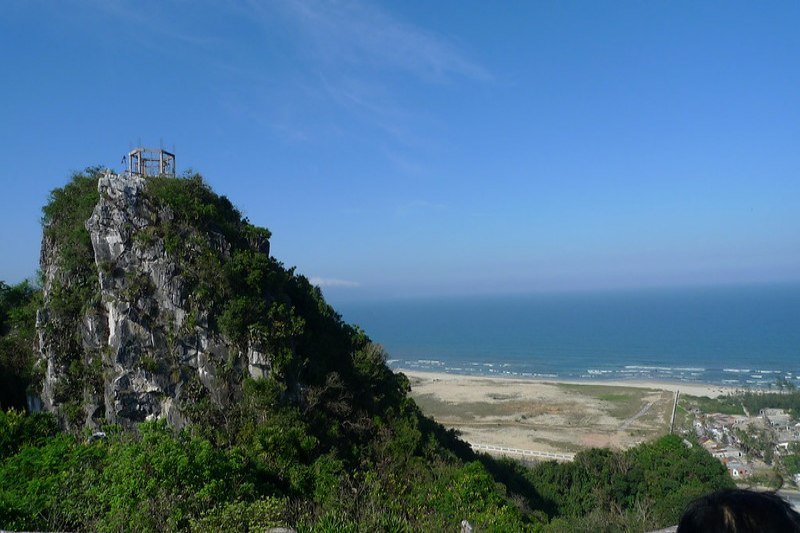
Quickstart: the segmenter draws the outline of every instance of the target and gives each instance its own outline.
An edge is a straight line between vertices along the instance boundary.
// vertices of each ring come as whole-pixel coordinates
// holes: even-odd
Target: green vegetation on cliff
[[[56,357],[54,363],[65,369],[64,376],[54,393],[54,397],[62,404],[64,415],[76,425],[80,422],[85,390],[90,390],[95,394],[102,394],[102,384],[99,374],[99,354],[85,352],[79,328],[81,317],[88,312],[95,311],[100,303],[97,271],[95,267],[92,244],[85,224],[99,198],[97,181],[101,171],[100,167],[92,167],[81,173],[73,175],[71,181],[63,187],[52,191],[48,202],[42,209],[43,238],[51,244],[56,256],[49,259],[54,261],[57,274],[49,282],[49,307],[46,311],[52,318],[43,329],[43,336],[52,347]]]
[[[16,391],[0,412],[0,527],[14,529],[125,531],[262,531],[268,526],[289,525],[301,531],[453,531],[466,518],[481,531],[579,530],[652,528],[672,524],[689,498],[731,483],[724,469],[706,453],[671,437],[625,452],[595,451],[579,454],[573,464],[546,463],[532,468],[475,454],[457,436],[423,415],[408,394],[408,379],[387,368],[385,352],[356,327],[346,324],[308,280],[264,253],[269,231],[249,224],[226,198],[214,194],[198,175],[181,179],[159,178],[147,181],[147,200],[153,204],[153,223],[142,228],[123,228],[139,243],[159,243],[176,261],[188,301],[187,329],[200,322],[239,347],[238,358],[254,343],[271,356],[272,371],[264,378],[252,379],[241,361],[229,360],[222,372],[231,385],[225,402],[207,392],[196,379],[183,384],[193,401],[181,406],[191,423],[179,431],[160,421],[143,422],[128,429],[108,424],[103,438],[89,438],[92,430],[76,424],[83,399],[97,391],[97,357],[80,337],[80,318],[100,306],[98,268],[113,272],[117,265],[96,265],[84,223],[97,199],[97,172],[89,172],[53,193],[45,211],[45,238],[52,241],[58,275],[50,279],[51,329],[45,335],[60,335],[58,358],[71,370],[63,392],[73,410],[65,413],[71,431],[60,430],[56,416],[6,409],[24,405]],[[33,382],[34,309],[41,304],[39,294],[28,286],[0,286],[1,371],[15,385],[8,390],[23,391]],[[123,272],[127,296],[134,302],[153,289],[138,272]],[[174,328],[156,311],[148,320],[169,333]],[[139,364],[150,373],[165,362],[149,356]]]
[[[35,320],[36,310],[41,304],[41,293],[26,281],[14,286],[9,286],[0,280],[0,409],[16,408],[25,410],[27,403],[26,396],[36,384],[33,350],[35,339]]]

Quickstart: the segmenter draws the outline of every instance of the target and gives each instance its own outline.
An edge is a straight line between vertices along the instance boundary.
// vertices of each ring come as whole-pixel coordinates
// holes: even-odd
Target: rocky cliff
[[[208,256],[221,270],[239,248],[267,257],[270,251],[267,231],[243,231],[254,227],[240,221],[242,242],[233,242],[213,225],[204,228],[200,220],[185,220],[186,212],[150,191],[146,178],[107,172],[95,176],[98,195],[90,217],[83,223],[91,245],[91,260],[81,264],[81,248],[52,229],[57,225],[67,225],[69,217],[54,215],[46,224],[40,261],[44,282],[44,306],[37,318],[40,363],[43,370],[42,399],[46,409],[61,413],[70,425],[96,425],[103,421],[125,424],[163,417],[179,427],[187,421],[187,407],[203,396],[219,407],[236,400],[243,376],[264,377],[271,373],[271,359],[267,345],[252,334],[236,340],[216,328],[213,308],[200,300],[204,287],[203,275],[224,278],[222,271],[197,273],[198,258]],[[86,236],[77,225],[74,229],[86,241]],[[211,201],[209,209],[219,208]]]

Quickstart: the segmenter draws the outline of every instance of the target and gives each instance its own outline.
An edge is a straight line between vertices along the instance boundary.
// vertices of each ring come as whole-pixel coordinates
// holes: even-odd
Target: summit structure
[[[139,147],[130,151],[127,156],[128,172],[131,175],[135,175],[144,177],[153,176],[170,176],[174,177],[176,173],[175,155],[162,149],[155,149]]]

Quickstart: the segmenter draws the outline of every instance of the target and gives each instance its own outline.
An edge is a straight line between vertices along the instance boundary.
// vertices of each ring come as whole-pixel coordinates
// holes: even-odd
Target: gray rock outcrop
[[[95,300],[81,309],[79,317],[67,316],[50,305],[53,295],[75,281],[64,276],[59,267],[59,245],[52,238],[44,237],[40,262],[44,280],[44,307],[37,317],[40,359],[44,373],[42,399],[45,408],[57,412],[65,406],[64,389],[69,388],[69,376],[77,363],[84,375],[81,408],[79,424],[94,426],[105,421],[125,425],[144,420],[166,419],[178,428],[188,422],[187,409],[203,397],[220,406],[236,400],[240,383],[230,376],[240,376],[247,371],[254,377],[266,377],[271,371],[270,355],[264,346],[253,345],[243,350],[209,327],[207,314],[190,304],[191,296],[179,259],[169,252],[156,228],[175,218],[169,208],[159,207],[146,195],[146,177],[105,173],[98,181],[99,200],[85,226],[91,239],[97,283]],[[77,362],[64,360],[63,328],[57,327],[77,318],[81,358]],[[220,234],[200,235],[224,255],[231,247]],[[263,240],[253,245],[268,253],[269,243]]]

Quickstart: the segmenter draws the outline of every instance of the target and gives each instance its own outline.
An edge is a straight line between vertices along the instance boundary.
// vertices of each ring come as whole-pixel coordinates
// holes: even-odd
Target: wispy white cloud
[[[324,60],[339,64],[344,63],[381,69],[405,71],[427,81],[444,81],[453,77],[464,77],[484,81],[492,79],[491,73],[484,67],[466,57],[455,44],[438,35],[405,22],[374,4],[353,0],[338,2],[322,0],[294,0],[278,4],[315,46],[315,53]]]
[[[494,82],[494,75],[453,38],[436,33],[386,7],[363,0],[249,0],[226,3],[203,2],[149,5],[147,9],[119,0],[83,0],[112,23],[107,26],[127,36],[174,61],[195,61],[208,71],[208,85],[217,93],[219,105],[233,117],[257,122],[275,137],[290,143],[303,143],[323,138],[332,128],[370,143],[377,132],[393,143],[408,147],[435,145],[443,136],[436,134],[447,126],[436,118],[436,111],[420,105],[409,97],[415,85],[432,86],[464,81],[477,83]],[[242,25],[242,38],[232,38],[223,31],[232,24]]]
[[[367,77],[343,76],[337,74],[332,77],[324,77],[321,84],[330,99],[337,105],[365,122],[373,125],[405,145],[417,145],[425,143],[425,135],[419,131],[430,131],[431,127],[425,128],[420,125],[432,126],[434,122],[430,117],[412,111],[401,103],[398,99],[381,81]]]
[[[248,20],[255,21],[270,39],[279,27],[282,34],[291,36],[297,49],[298,64],[305,74],[304,98],[319,98],[352,115],[357,121],[375,128],[405,146],[428,145],[434,137],[431,132],[441,127],[428,109],[421,110],[409,104],[406,91],[397,90],[398,83],[444,84],[458,80],[478,82],[492,81],[494,77],[488,69],[472,59],[453,41],[404,20],[395,14],[374,4],[358,0],[329,1],[325,0],[294,0],[267,2],[252,0],[247,6]]]
[[[353,281],[332,278],[314,277],[310,277],[309,280],[310,283],[321,288],[331,287],[342,288],[355,288],[360,286],[360,283]]]
[[[220,40],[213,38],[198,29],[169,18],[166,14],[169,10],[160,3],[153,3],[145,7],[120,0],[87,0],[86,4],[96,11],[104,14],[116,22],[125,22],[116,26],[117,31],[124,29],[129,36],[136,39],[139,44],[162,52],[166,48],[154,42],[154,38],[171,40],[180,42],[192,47],[209,49],[213,47],[219,47],[224,43]]]

